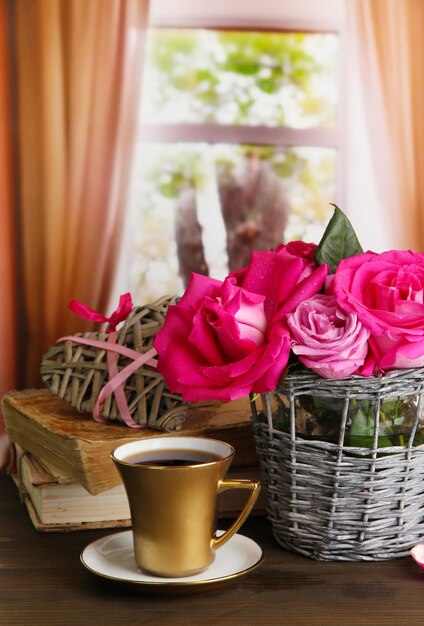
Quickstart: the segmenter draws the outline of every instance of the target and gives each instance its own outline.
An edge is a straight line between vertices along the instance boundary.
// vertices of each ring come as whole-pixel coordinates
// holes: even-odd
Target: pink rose
[[[290,311],[303,299],[311,296],[321,288],[328,271],[327,266],[316,267],[310,256],[298,256],[287,251],[287,246],[281,246],[275,251],[258,252],[253,254],[249,266],[228,276],[224,282],[193,274],[185,293],[177,305],[169,307],[163,328],[155,337],[154,346],[158,353],[158,369],[163,375],[171,391],[182,394],[186,401],[216,400],[225,401],[248,395],[251,391],[262,393],[274,389],[288,360],[290,349],[290,336],[285,320],[285,310]]]
[[[367,342],[369,335],[369,331],[363,327],[355,314],[343,312],[337,305],[335,297],[330,295],[315,295],[298,305],[294,313],[288,315],[287,321],[292,335],[292,351],[297,355],[300,362],[323,377],[337,379],[351,375],[364,363],[368,348]]]
[[[163,375],[171,391],[182,394],[186,401],[216,400],[225,401],[248,395],[253,388],[258,389],[263,385],[269,389],[275,386],[281,373],[287,362],[290,348],[289,336],[282,324],[269,331],[264,308],[265,296],[246,291],[235,285],[235,279],[227,278],[223,283],[193,273],[185,293],[177,305],[169,307],[163,328],[155,337],[154,344],[159,356],[158,369]]]
[[[371,331],[369,342],[372,357],[365,373],[369,374],[378,370],[383,371],[396,368],[410,368],[424,366],[424,254],[410,251],[397,251],[393,250],[379,254],[369,252],[351,257],[341,261],[335,273],[331,288],[337,299],[338,304],[347,312],[356,313],[363,325]]]
[[[318,267],[313,259],[317,246],[299,241],[293,241],[286,245],[280,245],[274,250],[261,251],[253,252],[249,265],[242,269],[229,274],[236,279],[237,284],[247,290],[266,295],[267,299],[265,304],[267,316],[270,320],[278,312],[280,320],[287,313],[294,310],[298,303],[319,291],[328,273],[328,266],[324,264]]]

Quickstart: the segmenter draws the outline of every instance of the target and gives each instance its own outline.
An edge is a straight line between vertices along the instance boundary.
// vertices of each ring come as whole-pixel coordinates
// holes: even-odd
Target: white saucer
[[[89,544],[81,554],[81,562],[90,572],[104,578],[132,587],[136,586],[142,590],[159,591],[164,590],[187,591],[219,584],[243,576],[257,567],[263,559],[263,554],[260,546],[251,539],[242,535],[236,534],[223,546],[217,550],[213,564],[206,570],[195,575],[181,578],[156,577],[138,570],[134,559],[131,529],[101,538]],[[224,531],[218,531],[218,535]]]

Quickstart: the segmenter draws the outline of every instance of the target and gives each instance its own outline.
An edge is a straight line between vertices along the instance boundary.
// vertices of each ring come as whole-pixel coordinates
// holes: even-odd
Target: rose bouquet
[[[185,401],[219,400],[226,401],[250,394],[261,394],[275,390],[290,368],[301,366],[325,379],[339,380],[353,375],[370,377],[401,368],[424,367],[424,254],[410,251],[363,252],[351,224],[339,208],[335,207],[334,213],[319,244],[294,241],[271,250],[254,252],[248,266],[230,273],[224,281],[193,274],[185,293],[176,305],[169,307],[163,327],[155,337],[154,346],[158,353],[158,367],[172,392],[181,393]],[[382,419],[387,421],[387,435],[395,433],[407,411],[408,400],[400,402],[395,399],[385,401],[381,411]],[[369,437],[373,426],[369,423],[370,408],[366,403],[359,401],[351,406],[350,422],[353,432]],[[304,398],[304,411],[318,420],[324,411],[328,424],[332,421],[328,403]]]

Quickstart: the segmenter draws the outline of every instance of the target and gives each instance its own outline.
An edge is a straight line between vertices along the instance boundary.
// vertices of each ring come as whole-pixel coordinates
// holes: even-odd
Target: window
[[[221,279],[230,271],[246,265],[253,249],[266,249],[294,239],[318,241],[332,212],[331,202],[338,202],[338,181],[341,141],[339,126],[340,91],[338,62],[340,42],[337,32],[228,30],[189,28],[151,28],[148,39],[139,135],[132,185],[130,238],[125,269],[128,287],[137,303],[147,302],[166,294],[181,294],[192,270]]]

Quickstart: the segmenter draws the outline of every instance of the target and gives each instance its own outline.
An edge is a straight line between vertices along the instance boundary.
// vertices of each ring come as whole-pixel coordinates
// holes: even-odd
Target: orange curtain
[[[17,312],[16,305],[16,291],[14,245],[15,234],[13,225],[12,184],[12,138],[10,121],[11,117],[11,110],[9,64],[6,24],[6,3],[2,1],[0,5],[0,152],[0,272],[2,283],[2,294],[0,310],[0,397],[16,384],[17,367],[16,338]],[[2,421],[0,416],[0,468],[4,465],[7,445]]]
[[[12,41],[17,130],[16,201],[22,291],[20,340],[21,386],[39,385],[40,357],[61,335],[87,329],[91,326],[67,310],[68,301],[75,298],[104,313],[113,277],[125,208],[125,199],[136,126],[138,98],[142,68],[144,29],[147,20],[148,0],[26,0],[10,3],[9,19]]]
[[[123,222],[132,151],[135,138],[145,30],[148,12],[148,0],[27,0],[20,2],[0,0],[0,266],[2,281],[2,303],[0,309],[0,396],[13,388],[38,386],[41,356],[61,335],[89,329],[91,325],[73,315],[67,307],[70,300],[76,298],[105,313],[113,278]],[[0,414],[0,470],[6,463],[7,439]]]
[[[392,230],[395,247],[424,251],[424,149],[424,73],[421,68],[424,55],[424,1],[418,0],[346,0],[348,33],[356,45],[365,94],[365,109],[378,185],[378,196],[387,221],[392,224]]]

